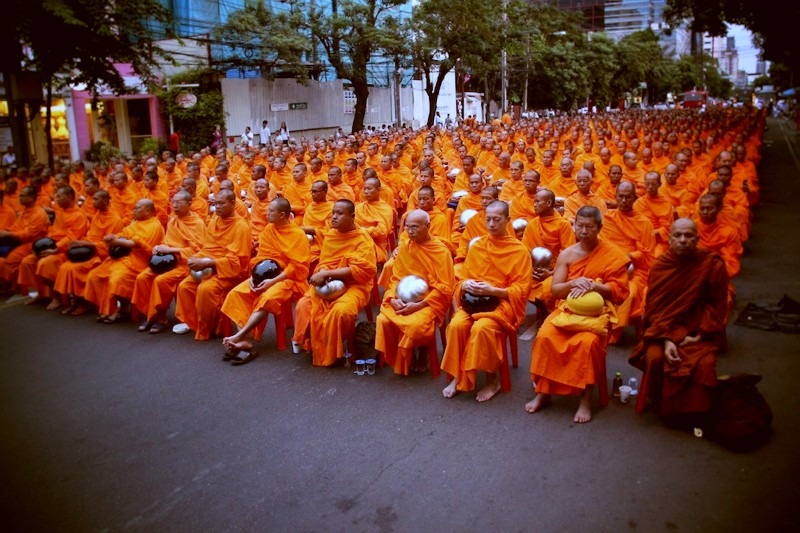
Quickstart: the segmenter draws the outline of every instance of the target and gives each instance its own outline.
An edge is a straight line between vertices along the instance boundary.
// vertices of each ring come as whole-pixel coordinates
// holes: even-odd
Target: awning
[[[781,93],[780,95],[785,97],[788,96],[794,96],[796,93],[796,89],[794,88],[789,88]]]

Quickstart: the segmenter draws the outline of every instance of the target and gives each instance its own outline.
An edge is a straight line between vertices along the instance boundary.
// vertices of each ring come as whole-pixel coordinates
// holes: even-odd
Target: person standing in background
[[[262,126],[260,132],[260,144],[259,142],[260,147],[264,147],[269,143],[271,135],[271,131],[268,125],[268,121],[263,119]]]

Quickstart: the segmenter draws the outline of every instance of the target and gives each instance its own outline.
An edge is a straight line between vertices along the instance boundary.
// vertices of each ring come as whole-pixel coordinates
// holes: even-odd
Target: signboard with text
[[[280,103],[278,104],[270,104],[270,111],[274,112],[283,111],[288,111],[289,109],[289,104],[287,103]]]

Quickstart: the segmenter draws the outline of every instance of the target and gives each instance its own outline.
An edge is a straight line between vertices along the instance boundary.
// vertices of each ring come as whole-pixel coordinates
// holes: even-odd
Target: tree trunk
[[[361,80],[353,80],[353,89],[356,96],[356,102],[353,121],[351,130],[353,134],[364,129],[364,121],[369,93],[368,86],[366,79]]]
[[[45,130],[46,138],[46,145],[48,162],[48,166],[52,169],[54,165],[53,150],[53,142],[51,132],[52,110],[51,111],[52,101],[52,82],[48,82],[46,86],[46,102],[45,100],[46,112]]]
[[[436,110],[438,103],[438,99],[443,81],[450,69],[439,69],[435,84],[431,87],[429,72],[426,72],[426,79],[427,83],[425,89],[429,102],[429,111],[427,123],[427,127],[432,127],[434,123]]]

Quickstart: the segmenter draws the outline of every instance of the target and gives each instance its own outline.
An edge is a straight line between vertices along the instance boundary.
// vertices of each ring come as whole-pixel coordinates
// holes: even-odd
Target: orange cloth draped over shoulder
[[[584,206],[592,206],[597,207],[604,216],[607,211],[607,207],[603,198],[599,195],[593,192],[586,195],[577,190],[565,198],[564,203],[564,218],[569,221],[574,221],[577,211]]]
[[[0,277],[8,282],[16,282],[20,263],[31,251],[31,244],[38,239],[46,236],[50,223],[48,215],[41,206],[35,205],[22,210],[12,225],[7,229],[13,238],[21,242],[4,258],[0,258]]]
[[[293,180],[291,183],[287,184],[283,191],[283,197],[290,203],[291,209],[299,223],[307,207],[311,202],[311,190],[312,182],[307,179],[299,183]]]
[[[511,198],[509,207],[510,219],[515,220],[521,218],[529,222],[537,217],[533,204],[535,199],[535,195],[531,196],[524,190]]]
[[[136,276],[147,267],[154,246],[162,242],[164,235],[163,227],[157,218],[154,216],[146,220],[135,220],[126,226],[118,236],[135,242],[136,246],[132,249],[129,255],[117,260],[106,258],[101,265],[91,271],[88,277],[84,294],[84,298],[97,306],[100,315],[111,315],[116,309],[115,296],[128,299],[132,297]]]
[[[552,324],[553,318],[564,312],[557,307],[545,320],[537,333],[532,349],[530,372],[537,393],[564,395],[581,395],[587,387],[606,377],[596,376],[594,371],[598,362],[606,357],[607,338],[588,331],[575,332],[562,329]],[[619,305],[628,297],[628,283],[627,266],[630,260],[620,249],[601,238],[595,248],[587,255],[568,265],[567,281],[582,277],[598,280],[611,288],[611,305]]]
[[[343,344],[346,338],[354,331],[356,318],[361,308],[368,304],[376,273],[375,245],[367,232],[359,227],[351,231],[343,233],[336,229],[332,229],[325,234],[319,262],[314,272],[350,267],[351,271],[350,279],[346,283],[346,292],[334,300],[324,300],[317,295],[312,286],[296,306],[296,325],[293,341],[306,347],[310,347],[313,353],[312,363],[316,366],[330,366],[344,354]]]
[[[72,207],[67,209],[57,209],[54,222],[48,232],[48,236],[56,242],[58,249],[57,253],[40,258],[31,253],[24,258],[20,264],[17,282],[21,287],[35,287],[41,296],[49,295],[49,289],[41,283],[42,278],[54,283],[60,267],[66,260],[66,252],[70,243],[75,240],[83,239],[89,228],[89,222],[84,212],[78,207]]]
[[[176,317],[188,325],[191,330],[195,331],[195,340],[208,340],[216,328],[219,316],[219,310],[227,292],[242,280],[248,273],[247,269],[251,254],[251,230],[247,221],[237,216],[221,217],[214,215],[207,228],[202,248],[194,257],[214,259],[216,265],[214,275],[199,282],[188,276],[179,284],[176,296]]]
[[[328,184],[328,192],[326,198],[329,202],[333,202],[344,199],[355,202],[355,191],[343,181],[336,185]]]
[[[537,247],[547,248],[553,254],[553,261],[550,268],[554,265],[560,253],[565,249],[575,243],[575,234],[570,221],[556,213],[551,216],[543,217],[538,217],[529,222],[523,235],[522,242],[530,252]],[[532,279],[531,288],[528,298],[531,302],[538,299],[545,303],[548,309],[552,309],[555,303],[550,291],[552,276],[540,281]]]
[[[309,227],[315,229],[315,235],[312,243],[310,240],[310,260],[313,265],[318,259],[320,254],[324,233],[331,229],[330,222],[334,203],[329,201],[323,202],[313,202],[309,204],[304,214],[302,224],[303,227]]]
[[[727,292],[728,278],[724,264],[719,255],[708,250],[698,249],[689,259],[683,259],[668,251],[658,259],[651,270],[648,286],[648,295],[643,324],[643,335],[629,358],[629,363],[644,372],[636,405],[637,414],[643,412],[648,397],[654,401],[661,415],[707,412],[711,407],[712,389],[717,385],[716,366],[717,353],[725,346],[725,330],[727,322]],[[664,339],[669,339],[679,347],[681,361],[677,364],[667,364],[664,355]],[[679,346],[684,338],[690,335],[700,335],[700,342]]]
[[[109,210],[107,211],[100,211],[91,219],[89,228],[84,239],[95,247],[95,255],[88,261],[81,263],[64,262],[59,268],[54,285],[54,291],[64,295],[72,295],[83,298],[88,277],[92,270],[99,266],[108,256],[108,248],[103,239],[107,234],[117,234],[123,230],[124,225],[118,214]]]
[[[178,265],[171,270],[162,274],[156,274],[150,268],[146,268],[136,277],[132,300],[132,304],[144,314],[151,321],[158,313],[166,310],[171,303],[179,284],[189,273],[187,262],[188,258],[194,255],[200,250],[205,237],[206,227],[202,218],[195,213],[191,212],[183,218],[173,215],[168,222],[163,244],[171,248],[177,248],[181,250],[178,259]]]
[[[525,191],[522,179],[515,180],[513,179],[508,179],[503,185],[499,194],[499,199],[508,203],[519,194],[525,194]]]
[[[355,216],[357,225],[366,231],[372,238],[375,244],[377,261],[379,263],[385,263],[388,257],[388,234],[394,230],[393,225],[394,215],[392,207],[383,200],[378,200],[373,202],[365,201],[356,204]]]
[[[728,275],[731,279],[738,275],[740,268],[740,260],[743,250],[742,244],[737,231],[733,228],[723,223],[718,220],[711,224],[707,224],[701,220],[696,220],[698,228],[698,241],[700,246],[711,250],[719,254],[722,258],[725,264]]]
[[[270,314],[276,315],[280,314],[284,303],[301,297],[309,288],[308,282],[310,251],[309,243],[305,233],[298,225],[292,223],[280,226],[268,224],[259,237],[259,245],[256,255],[250,262],[251,269],[265,259],[271,259],[280,266],[287,278],[275,283],[261,293],[255,293],[250,290],[250,279],[241,282],[227,294],[221,311],[227,316],[240,328],[244,326],[253,312],[257,310],[263,310]],[[263,326],[254,330],[254,337],[259,341],[263,330]]]
[[[109,209],[117,213],[126,225],[133,220],[133,210],[135,205],[139,198],[137,194],[129,186],[121,190],[114,187],[109,188],[108,191],[111,198]]]
[[[532,277],[532,264],[528,250],[515,236],[494,237],[486,234],[473,244],[463,266],[464,279],[484,281],[495,287],[506,288],[508,299],[501,299],[497,308],[490,312],[469,314],[460,307],[451,319],[446,332],[447,342],[441,366],[442,370],[455,377],[458,391],[470,391],[475,388],[477,371],[496,373],[502,360],[502,349],[503,333],[514,335],[512,341],[516,343],[516,330],[523,320]],[[460,301],[463,281],[455,289],[456,301]]]
[[[376,350],[382,352],[388,364],[392,366],[396,374],[408,375],[412,360],[412,348],[425,345],[434,337],[437,324],[443,323],[452,298],[455,282],[453,270],[452,257],[448,248],[440,238],[433,237],[424,243],[417,243],[406,239],[400,243],[398,253],[393,263],[392,276],[389,287],[384,294],[380,313],[377,319],[376,342]],[[419,276],[428,283],[429,291],[424,300],[427,306],[413,313],[405,315],[398,314],[390,304],[390,299],[397,298],[396,288],[399,281],[409,275]]]
[[[618,308],[619,327],[627,325],[632,317],[640,316],[643,312],[644,301],[649,271],[655,259],[655,238],[653,226],[645,216],[634,211],[626,212],[617,209],[609,211],[603,219],[603,226],[601,232],[602,237],[619,248],[627,254],[635,269],[630,279],[630,297]]]
[[[643,215],[650,221],[654,228],[656,241],[655,256],[659,256],[665,252],[669,246],[669,238],[671,226],[675,219],[675,212],[671,202],[668,198],[660,194],[656,198],[646,194],[637,199],[633,207],[634,211]]]

